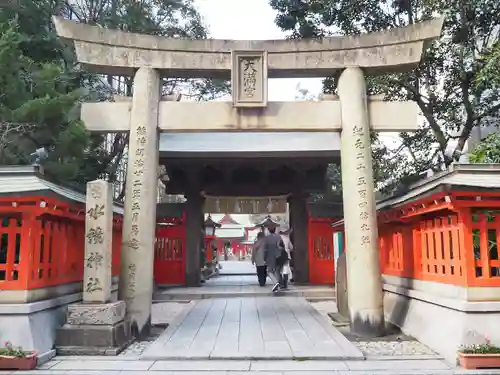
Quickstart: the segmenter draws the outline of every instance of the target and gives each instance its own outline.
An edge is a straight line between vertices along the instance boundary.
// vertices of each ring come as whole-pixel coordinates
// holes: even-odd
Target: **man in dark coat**
[[[281,267],[283,266],[284,260],[283,262],[284,245],[283,241],[280,235],[276,233],[276,227],[269,227],[269,234],[264,238],[265,260],[267,266],[268,274],[272,281],[274,285],[272,289],[273,293],[274,292],[278,291],[280,287],[281,275]]]

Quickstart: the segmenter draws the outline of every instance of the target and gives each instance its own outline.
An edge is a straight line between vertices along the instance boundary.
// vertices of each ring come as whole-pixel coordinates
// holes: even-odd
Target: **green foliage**
[[[500,354],[500,347],[491,344],[491,340],[490,339],[486,337],[485,342],[481,344],[477,344],[462,346],[459,350],[459,352],[466,354]]]
[[[484,344],[478,344],[461,347],[459,351],[462,353],[467,354],[500,354],[500,347],[497,347],[492,345],[488,343]]]
[[[477,84],[480,88],[482,86],[487,87],[498,88],[500,85],[500,42],[496,41],[481,57],[481,61],[485,64],[479,72],[477,78]]]
[[[192,0],[26,0],[12,2],[13,6],[0,8],[0,122],[0,165],[31,164],[30,154],[42,146],[47,149],[49,156],[43,163],[46,173],[58,182],[83,186],[87,181],[99,178],[115,181],[126,150],[129,135],[117,134],[107,138],[88,133],[79,118],[80,102],[87,100],[108,100],[112,94],[131,95],[133,82],[131,77],[99,76],[85,71],[77,64],[72,46],[63,44],[56,34],[50,17],[55,14],[81,22],[129,31],[173,37],[206,38],[207,32]],[[182,92],[201,100],[212,99],[229,90],[227,82],[215,80],[164,80],[164,94]]]
[[[2,126],[0,133],[0,164],[25,164],[30,163],[29,155],[38,148],[45,147],[49,152],[49,158],[46,162],[47,172],[59,179],[78,182],[78,171],[85,161],[85,153],[89,146],[90,138],[78,119],[72,119],[67,116],[82,97],[80,86],[80,72],[67,68],[62,56],[51,62],[33,60],[25,51],[32,42],[32,38],[22,32],[20,17],[6,19],[5,14],[0,14],[0,84],[2,88],[0,99],[0,119]]]
[[[469,156],[470,163],[500,163],[500,133],[496,132],[489,135],[478,144],[471,152]]]
[[[494,66],[494,59],[485,59],[494,46],[498,47],[500,20],[500,2],[489,0],[410,0],[389,2],[381,0],[313,0],[307,1],[285,0],[270,0],[270,5],[277,11],[276,24],[283,30],[289,32],[290,38],[319,38],[335,35],[357,34],[404,26],[428,19],[437,14],[445,16],[442,38],[434,43],[425,51],[421,65],[413,72],[402,74],[391,73],[367,78],[368,94],[382,94],[389,100],[411,100],[417,103],[425,120],[424,128],[413,134],[401,134],[402,146],[396,150],[388,150],[381,146],[378,154],[374,156],[378,166],[375,172],[379,179],[390,174],[393,182],[430,168],[439,169],[458,159],[474,127],[487,125],[497,121],[500,108],[500,90],[480,77],[492,77],[486,72],[495,72],[495,68],[486,69],[487,64]],[[324,81],[324,92],[336,93],[338,77],[330,77]],[[444,152],[451,147],[454,153]]]
[[[10,341],[6,341],[3,348],[0,348],[0,356],[7,356],[12,357],[23,358],[27,356],[27,353],[21,348],[23,347],[14,347]]]

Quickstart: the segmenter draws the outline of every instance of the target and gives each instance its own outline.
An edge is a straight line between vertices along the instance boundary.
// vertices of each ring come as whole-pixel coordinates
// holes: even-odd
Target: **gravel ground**
[[[164,330],[168,324],[170,324],[175,318],[187,305],[186,303],[168,302],[164,302],[160,303],[156,303],[152,305],[152,323],[153,327],[151,336],[145,341],[137,341],[133,343],[125,350],[118,356],[131,356],[135,357],[140,356]]]
[[[416,340],[401,333],[394,334],[389,337],[378,340],[374,340],[366,341],[353,338],[349,336],[347,327],[343,328],[337,327],[343,334],[367,356],[424,356],[433,355],[437,356],[437,354],[429,348]],[[336,305],[334,301],[323,301],[321,302],[314,302],[310,304],[323,315],[326,319],[331,320],[327,313],[337,313]]]
[[[433,355],[437,356],[437,354],[429,348],[416,340],[410,340],[408,341],[382,341],[360,342],[353,343],[366,355],[373,356],[412,356]]]

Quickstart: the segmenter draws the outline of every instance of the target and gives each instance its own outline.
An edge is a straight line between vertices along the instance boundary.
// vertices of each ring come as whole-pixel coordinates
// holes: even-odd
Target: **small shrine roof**
[[[279,228],[280,226],[280,224],[272,219],[270,215],[268,215],[264,220],[259,223],[255,224],[255,227],[265,227],[269,228],[270,227]]]
[[[233,224],[221,223],[226,227],[238,227],[238,228],[242,227],[249,228],[254,227],[254,225],[251,221],[250,219],[250,215],[246,214],[226,214],[229,215],[236,223],[237,224]],[[223,214],[210,214],[213,220],[220,223],[222,219],[227,215]],[[207,218],[209,214],[205,214],[205,219]]]
[[[29,195],[53,194],[64,198],[71,201],[85,204],[87,195],[74,189],[59,185],[48,180],[40,173],[38,168],[34,166],[0,166],[0,195],[14,195],[25,196]],[[115,213],[123,215],[123,207],[114,203],[113,208]]]
[[[238,225],[240,226],[241,224],[235,220],[234,220],[230,214],[225,214],[219,221],[218,219],[218,223],[222,225],[222,224],[226,225],[227,224],[231,224]]]
[[[405,191],[400,190],[398,193],[378,201],[376,207],[377,210],[386,208],[395,207],[419,198],[440,188],[455,188],[459,187],[463,188],[481,190],[500,190],[500,164],[460,164],[456,163],[449,166],[447,170],[435,174],[431,176],[417,181],[409,185]],[[343,219],[334,223],[333,226],[338,226],[343,224]]]
[[[429,177],[417,181],[409,185],[406,191],[400,191],[400,193],[382,199],[377,202],[377,209],[380,209],[401,204],[416,198],[437,188],[444,185],[451,186],[455,186],[471,187],[485,189],[500,189],[500,164],[460,164],[456,163],[449,166],[447,170],[435,174]]]

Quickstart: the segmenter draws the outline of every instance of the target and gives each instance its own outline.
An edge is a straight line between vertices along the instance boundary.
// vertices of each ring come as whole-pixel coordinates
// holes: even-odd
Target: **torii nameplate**
[[[231,55],[232,63],[231,75],[233,106],[237,108],[247,107],[256,108],[266,107],[268,98],[267,51],[232,51]]]

